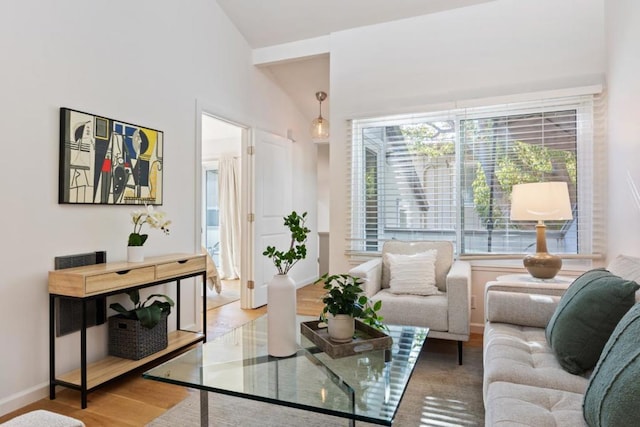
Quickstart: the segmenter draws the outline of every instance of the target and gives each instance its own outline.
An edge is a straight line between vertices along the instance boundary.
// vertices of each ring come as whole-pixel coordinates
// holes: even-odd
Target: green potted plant
[[[380,330],[387,330],[386,326],[381,322],[385,319],[377,313],[382,307],[382,301],[372,302],[364,293],[362,286],[362,279],[348,274],[341,274],[333,275],[325,274],[320,279],[324,284],[323,288],[327,291],[321,300],[325,305],[320,316],[320,320],[327,323],[329,336],[335,342],[349,342],[353,337],[355,330],[354,319],[359,319],[364,323]]]
[[[153,328],[160,320],[163,313],[169,315],[174,304],[174,302],[169,296],[160,294],[151,294],[146,300],[141,303],[138,289],[126,292],[134,306],[132,309],[127,309],[121,304],[117,302],[110,304],[110,308],[118,312],[123,317],[128,319],[139,320],[142,326],[149,329]],[[155,298],[160,298],[154,300],[150,305],[146,305]]]
[[[134,306],[129,310],[119,303],[112,303],[109,307],[120,314],[109,317],[109,354],[116,356],[137,360],[166,348],[168,344],[167,329],[167,317],[170,313],[174,302],[169,296],[160,294],[152,294],[146,300],[141,301],[139,291],[137,289],[126,292]]]
[[[299,215],[294,211],[284,218],[284,224],[290,231],[290,243],[287,250],[278,250],[273,246],[268,246],[262,254],[273,260],[277,273],[267,285],[268,354],[275,357],[287,357],[297,352],[296,325],[296,285],[292,278],[287,275],[294,265],[305,258],[307,253],[306,242],[310,229],[305,226],[307,211]]]

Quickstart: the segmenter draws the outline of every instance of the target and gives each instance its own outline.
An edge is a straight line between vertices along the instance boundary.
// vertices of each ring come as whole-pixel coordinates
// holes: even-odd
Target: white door
[[[261,254],[269,246],[274,246],[279,250],[287,250],[290,243],[290,237],[289,230],[283,225],[284,217],[289,215],[292,210],[292,142],[285,138],[256,129],[254,136],[254,153],[252,157],[254,164],[254,174],[253,211],[255,218],[253,225],[254,230],[253,267],[253,289],[249,290],[251,307],[255,308],[267,304],[267,290],[266,285],[277,272],[272,260]]]

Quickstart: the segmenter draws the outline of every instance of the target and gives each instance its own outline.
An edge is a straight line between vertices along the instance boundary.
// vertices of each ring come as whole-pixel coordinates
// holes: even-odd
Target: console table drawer
[[[156,264],[156,279],[158,280],[206,270],[206,260],[204,256],[198,257],[175,261],[164,263]]]
[[[85,289],[86,294],[98,293],[125,287],[133,286],[154,281],[155,278],[153,266],[139,268],[129,269],[87,277],[86,276]]]

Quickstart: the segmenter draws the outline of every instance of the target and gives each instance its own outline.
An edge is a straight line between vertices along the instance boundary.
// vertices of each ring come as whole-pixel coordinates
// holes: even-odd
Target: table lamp
[[[562,258],[547,253],[545,220],[569,220],[573,219],[567,183],[565,182],[540,182],[514,185],[512,190],[510,220],[515,221],[538,221],[536,228],[536,253],[525,257],[523,261],[524,266],[533,277],[541,279],[552,279],[562,267]]]

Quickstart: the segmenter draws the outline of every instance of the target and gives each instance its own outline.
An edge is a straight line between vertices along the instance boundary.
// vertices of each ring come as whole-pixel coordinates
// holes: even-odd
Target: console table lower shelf
[[[137,360],[133,360],[112,356],[108,356],[105,358],[87,365],[87,391],[91,391],[95,388],[105,383],[144,365],[173,352],[190,346],[199,342],[204,342],[204,334],[191,332],[181,330],[168,333],[168,344],[167,348],[141,359]],[[81,369],[77,369],[61,375],[56,378],[55,383],[79,390],[81,390]]]

